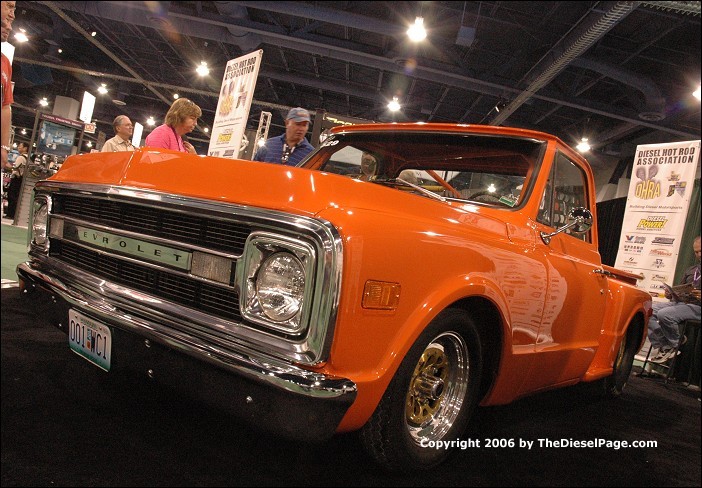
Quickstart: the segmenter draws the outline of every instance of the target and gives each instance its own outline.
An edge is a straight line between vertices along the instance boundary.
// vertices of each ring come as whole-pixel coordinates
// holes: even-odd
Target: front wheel
[[[477,402],[481,373],[481,348],[479,335],[473,322],[467,312],[457,309],[448,309],[439,314],[419,337],[404,359],[372,417],[361,431],[361,439],[365,448],[374,459],[390,471],[428,469],[442,462],[450,452],[442,442],[455,441],[463,433]]]

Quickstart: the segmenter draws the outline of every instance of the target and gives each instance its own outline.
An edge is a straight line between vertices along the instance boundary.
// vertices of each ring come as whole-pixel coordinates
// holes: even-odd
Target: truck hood
[[[500,210],[488,209],[473,205],[443,202],[372,183],[359,181],[348,177],[300,168],[267,163],[198,156],[154,148],[143,148],[134,152],[94,153],[69,157],[50,181],[115,186],[147,190],[312,216],[319,216],[326,208],[350,212],[361,209],[390,214],[389,218],[402,214],[406,218],[423,219],[424,215],[435,223],[439,221],[471,224],[492,232],[505,234],[505,224],[493,215]]]

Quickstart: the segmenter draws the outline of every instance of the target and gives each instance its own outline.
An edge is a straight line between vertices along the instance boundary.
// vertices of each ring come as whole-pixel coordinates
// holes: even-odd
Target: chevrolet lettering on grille
[[[63,237],[67,237],[72,234],[78,241],[133,256],[185,270],[190,270],[192,254],[182,250],[122,236],[76,225],[67,227]],[[74,235],[71,231],[71,227],[76,230]]]

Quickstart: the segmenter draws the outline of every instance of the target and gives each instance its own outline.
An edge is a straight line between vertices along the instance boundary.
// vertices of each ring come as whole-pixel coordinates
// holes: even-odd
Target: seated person
[[[687,269],[682,279],[681,284],[691,283],[693,289],[690,299],[678,302],[674,301],[658,302],[653,302],[653,314],[649,320],[648,329],[648,336],[651,343],[652,351],[657,349],[656,355],[652,354],[651,363],[664,363],[676,355],[676,349],[683,338],[680,337],[680,326],[684,321],[692,319],[700,320],[701,313],[700,300],[700,236],[697,236],[693,242],[693,248],[697,262],[697,264]],[[672,298],[666,290],[666,298]]]
[[[360,180],[365,181],[369,181],[375,177],[378,169],[377,158],[372,154],[368,152],[362,153],[360,169],[361,169]]]

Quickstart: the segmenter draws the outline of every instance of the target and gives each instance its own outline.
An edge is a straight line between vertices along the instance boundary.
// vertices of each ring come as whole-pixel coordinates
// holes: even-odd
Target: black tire
[[[468,313],[459,309],[447,309],[439,314],[419,337],[404,359],[374,413],[359,433],[365,449],[380,465],[391,471],[428,469],[441,463],[453,449],[435,448],[437,441],[454,441],[463,434],[477,402],[482,369],[480,336]]]
[[[612,398],[616,398],[620,396],[625,388],[632,370],[634,358],[639,346],[640,340],[639,328],[633,323],[628,329],[621,342],[613,367],[613,373],[602,381],[605,396]]]

